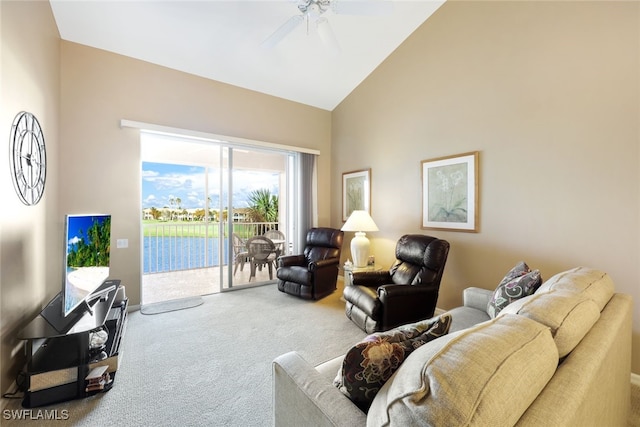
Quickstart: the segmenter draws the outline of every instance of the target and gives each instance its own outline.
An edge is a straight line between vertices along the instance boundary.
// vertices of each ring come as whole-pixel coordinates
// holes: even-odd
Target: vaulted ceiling
[[[98,0],[73,1],[67,0],[49,0],[62,39],[135,58],[192,74],[331,111],[445,1],[426,0],[330,0],[230,1],[210,0],[188,1],[153,0],[128,1]],[[298,24],[284,36],[276,31],[286,22]],[[272,47],[265,43],[275,33],[276,43]]]

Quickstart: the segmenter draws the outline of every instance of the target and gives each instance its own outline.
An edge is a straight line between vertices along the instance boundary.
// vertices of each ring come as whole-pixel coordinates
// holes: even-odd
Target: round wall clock
[[[26,205],[36,205],[40,200],[44,193],[46,178],[46,153],[44,136],[38,120],[33,114],[26,112],[20,112],[16,116],[12,125],[10,139],[10,166],[14,186],[21,201]]]

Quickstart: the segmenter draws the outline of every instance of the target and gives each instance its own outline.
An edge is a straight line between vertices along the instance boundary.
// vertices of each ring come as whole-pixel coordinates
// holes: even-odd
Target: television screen
[[[72,312],[108,278],[110,261],[110,247],[111,215],[95,214],[93,215],[67,215],[65,223],[66,250],[65,261],[65,274],[62,294],[63,298],[63,315],[67,316]]]

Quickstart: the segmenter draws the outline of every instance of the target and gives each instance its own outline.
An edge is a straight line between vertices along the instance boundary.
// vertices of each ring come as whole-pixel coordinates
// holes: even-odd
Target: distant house
[[[233,222],[246,222],[247,220],[249,209],[247,208],[234,208],[233,211]]]

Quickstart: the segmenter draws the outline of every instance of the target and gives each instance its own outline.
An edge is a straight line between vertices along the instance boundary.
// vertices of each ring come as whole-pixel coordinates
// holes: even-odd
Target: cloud
[[[206,176],[204,167],[198,167],[157,163],[143,163],[142,180],[142,199],[144,208],[169,206],[171,198],[181,198],[181,208],[202,208],[205,204],[205,180]],[[253,191],[265,188],[277,195],[280,181],[279,173],[247,170],[234,170],[233,174],[234,200],[234,207],[246,207],[249,194]],[[221,194],[219,178],[219,173],[209,170],[208,194],[214,207],[218,207]]]
[[[142,178],[143,180],[152,181],[158,176],[159,176],[159,172],[155,171],[147,170],[142,170]]]

